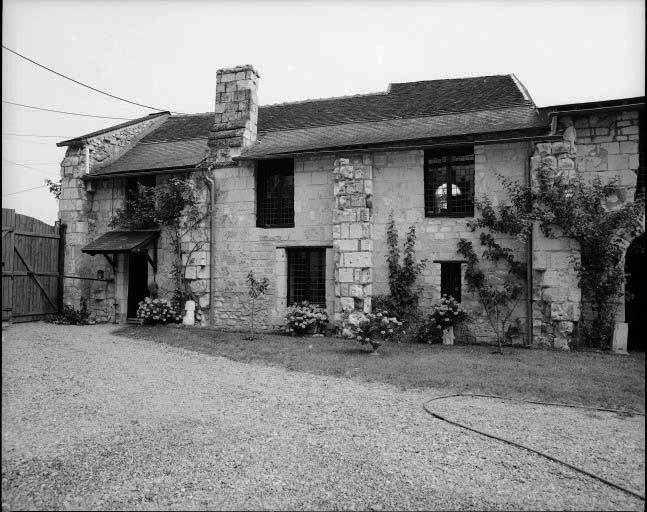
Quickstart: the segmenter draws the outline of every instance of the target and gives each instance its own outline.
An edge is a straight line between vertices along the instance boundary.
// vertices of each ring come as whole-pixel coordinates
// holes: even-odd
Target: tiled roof
[[[248,157],[269,155],[274,153],[387,142],[534,127],[542,125],[532,102],[512,74],[480,77],[390,84],[388,92],[346,97],[312,100],[259,107],[258,122],[258,141],[243,153]],[[208,135],[214,119],[214,113],[170,117],[144,137],[120,158],[108,165],[96,170],[92,174],[110,174],[134,171],[165,169],[197,165],[206,155]]]
[[[141,141],[115,161],[108,165],[93,171],[91,175],[105,175],[125,172],[147,170],[156,170],[187,167],[196,165],[206,156],[207,146],[207,138],[179,140],[164,142],[151,142],[145,143]]]
[[[140,230],[138,231],[115,231],[109,232],[101,236],[89,244],[82,248],[82,252],[94,255],[105,253],[109,254],[130,252],[137,249],[144,248],[159,236],[159,230]]]
[[[349,123],[341,125],[278,131],[267,133],[251,146],[243,150],[241,158],[256,158],[284,153],[292,153],[311,150],[349,146],[369,145],[463,135],[517,130],[521,129],[545,127],[545,122],[538,115],[534,108],[525,106],[464,113],[358,123]]]
[[[511,75],[502,75],[457,79],[453,79],[391,84],[387,93],[382,93],[298,102],[259,107],[258,134],[272,131],[320,126],[328,126],[349,123],[405,118],[413,118],[443,114],[495,108],[508,106],[533,104],[524,95]]]

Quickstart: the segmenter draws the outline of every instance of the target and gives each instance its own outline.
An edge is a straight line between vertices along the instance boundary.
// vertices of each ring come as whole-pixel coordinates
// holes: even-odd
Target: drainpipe
[[[210,239],[209,243],[210,253],[209,282],[209,303],[211,311],[209,317],[209,325],[214,326],[214,316],[215,312],[214,303],[215,277],[215,229],[214,214],[215,192],[215,182],[209,175],[204,175],[209,189],[209,206],[210,228]]]
[[[531,229],[526,242],[527,256],[527,266],[526,270],[527,288],[527,299],[526,303],[527,315],[527,325],[526,342],[528,346],[532,346],[533,342],[533,296],[534,292],[533,287],[533,229]],[[526,162],[527,168],[526,178],[528,187],[532,186],[531,167],[528,158]],[[531,156],[534,149],[534,144],[531,140]]]

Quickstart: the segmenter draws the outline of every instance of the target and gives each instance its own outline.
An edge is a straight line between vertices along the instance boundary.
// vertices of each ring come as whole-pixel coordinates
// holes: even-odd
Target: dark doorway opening
[[[647,335],[645,327],[645,312],[647,308],[644,285],[645,281],[645,267],[644,262],[646,253],[645,248],[645,234],[643,233],[632,242],[627,251],[625,261],[625,273],[626,277],[625,296],[625,320],[628,324],[628,333],[627,350],[645,352],[645,339]]]
[[[128,293],[128,299],[127,318],[136,318],[136,315],[139,302],[149,295],[148,284],[148,265],[147,253],[129,253]]]

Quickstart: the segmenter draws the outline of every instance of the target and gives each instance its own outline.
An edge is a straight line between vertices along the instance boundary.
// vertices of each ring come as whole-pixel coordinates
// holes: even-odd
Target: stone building
[[[191,115],[154,114],[57,144],[68,148],[61,167],[60,221],[67,225],[66,275],[94,275],[100,272],[107,278],[83,289],[75,280],[66,280],[65,301],[77,307],[82,297],[98,320],[125,321],[148,292],[150,281],[156,281],[163,297],[173,292],[169,276],[172,257],[167,233],[159,230],[132,232],[115,231],[108,223],[137,183],[159,185],[170,176],[187,175],[195,178],[205,216],[183,240],[187,278],[198,301],[200,323],[229,328],[245,326],[249,315],[246,276],[250,270],[271,280],[257,319],[267,329],[280,324],[287,305],[304,299],[324,305],[338,325],[352,312],[370,312],[374,296],[388,292],[385,228],[391,213],[402,237],[411,224],[417,229],[416,255],[429,261],[418,282],[422,287],[422,308],[449,292],[476,313],[465,335],[480,341],[492,339],[492,332],[464,281],[465,263],[457,252],[457,239],[478,240],[465,223],[479,213],[473,202],[486,195],[496,204],[507,199],[497,174],[528,184],[541,166],[557,173],[581,173],[620,177],[619,201],[633,201],[639,166],[639,129],[643,128],[644,97],[538,108],[516,76],[509,75],[390,84],[387,92],[262,106],[258,102],[259,75],[251,65],[217,71],[215,112]],[[545,239],[538,230],[529,245],[504,239],[528,265],[529,288],[517,311],[511,336],[520,341],[567,348],[582,311],[582,300],[571,258],[578,249],[569,239]]]

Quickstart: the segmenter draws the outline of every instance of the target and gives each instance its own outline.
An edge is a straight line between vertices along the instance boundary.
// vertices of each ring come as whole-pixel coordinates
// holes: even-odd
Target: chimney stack
[[[217,167],[225,167],[233,164],[232,158],[239,156],[243,148],[252,144],[257,138],[258,100],[257,93],[259,77],[258,73],[250,64],[227,69],[221,69],[217,71],[217,80],[214,124],[210,132],[208,143],[210,150],[210,161]]]

